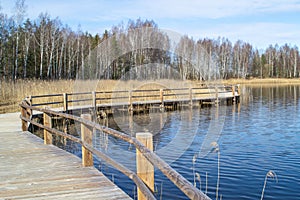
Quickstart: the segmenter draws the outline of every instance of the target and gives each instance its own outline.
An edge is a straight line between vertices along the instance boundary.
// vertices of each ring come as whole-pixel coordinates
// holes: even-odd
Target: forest
[[[202,73],[194,69],[188,61],[181,58],[184,56],[169,51],[167,43],[169,40],[167,36],[159,30],[158,25],[152,20],[129,20],[127,24],[116,25],[109,30],[94,35],[80,29],[72,30],[68,25],[64,25],[59,18],[53,18],[46,13],[41,13],[37,19],[25,19],[26,8],[24,0],[16,0],[13,16],[8,16],[0,11],[0,80],[30,79],[53,80],[82,78],[81,79],[91,78],[87,73],[98,79],[118,79],[136,66],[151,63],[160,63],[167,68],[152,73],[162,74],[170,66],[177,69],[183,79],[201,79]],[[188,54],[191,49],[203,48],[214,61],[222,79],[237,78],[249,78],[253,77],[262,78],[294,78],[299,77],[300,67],[300,59],[298,47],[288,44],[282,46],[276,45],[271,45],[262,50],[255,49],[251,44],[239,40],[233,43],[227,39],[220,36],[218,39],[200,38],[196,40],[185,35],[180,39],[179,48],[184,49],[189,48],[183,52]],[[137,49],[119,56],[110,63],[107,54],[100,48],[105,48],[105,41],[109,38],[118,38],[125,37],[133,29],[149,27],[157,31],[156,43],[166,43],[165,49],[155,49],[151,48]],[[118,51],[121,44],[117,40],[109,47],[111,51]],[[143,36],[138,34],[133,37],[141,38]]]

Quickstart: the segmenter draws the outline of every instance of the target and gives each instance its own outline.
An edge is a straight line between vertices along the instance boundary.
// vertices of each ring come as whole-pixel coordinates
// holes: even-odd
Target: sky
[[[86,31],[94,34],[98,33],[102,35],[105,30],[110,30],[112,26],[118,25],[122,23],[126,25],[129,19],[135,20],[139,18],[153,20],[157,23],[159,28],[169,30],[188,35],[195,40],[206,38],[216,39],[220,37],[228,38],[233,43],[239,40],[250,43],[256,48],[261,49],[265,49],[270,45],[282,45],[287,44],[300,47],[300,0],[24,0],[27,7],[27,17],[33,20],[37,19],[40,13],[48,13],[53,18],[59,17],[63,24],[70,26],[74,31],[78,30],[79,24],[82,31]],[[11,16],[15,4],[15,0],[0,0],[1,11]]]

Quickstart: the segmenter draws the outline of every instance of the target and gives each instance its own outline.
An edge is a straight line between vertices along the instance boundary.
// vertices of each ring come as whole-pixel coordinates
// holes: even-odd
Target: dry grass
[[[223,83],[226,84],[235,84],[252,85],[274,85],[278,84],[282,85],[295,84],[300,84],[300,79],[298,78],[289,79],[287,78],[267,78],[263,79],[254,78],[250,79],[234,79],[224,80]]]
[[[186,81],[177,81],[163,80],[148,82],[150,81],[123,81],[111,80],[91,81],[93,80],[85,81],[64,80],[54,81],[32,80],[19,80],[15,82],[11,81],[0,81],[0,89],[1,93],[0,106],[0,113],[13,112],[19,111],[19,107],[18,105],[25,97],[37,95],[70,93],[79,92],[104,91],[128,90],[133,89],[149,89],[172,88],[179,88],[186,87],[189,83]],[[106,98],[110,98],[112,94],[107,94]],[[60,100],[53,98],[51,101],[60,101]],[[193,85],[198,85],[199,83],[194,82]],[[48,99],[46,98],[43,100],[48,101]],[[33,102],[36,103],[43,103],[41,102]],[[113,95],[117,95],[115,92]]]
[[[54,81],[32,80],[19,80],[15,82],[9,81],[0,81],[0,90],[1,94],[0,103],[0,113],[13,112],[19,111],[18,104],[26,97],[31,95],[56,94],[80,92],[103,91],[111,91],[136,89],[145,90],[150,89],[173,88],[199,87],[203,84],[200,82],[169,80],[143,81],[120,81],[116,80],[84,81],[64,80]],[[248,85],[289,84],[300,84],[300,79],[252,79],[248,80],[242,79],[232,79],[228,80],[224,80],[223,83],[226,84],[244,84]],[[113,95],[116,96],[123,94],[112,93],[114,94],[106,94],[106,97],[109,98]],[[181,92],[177,91],[177,95]],[[143,95],[148,95],[146,94],[140,94]]]
[[[9,81],[0,81],[0,89],[1,93],[0,106],[0,113],[12,112],[19,111],[18,105],[26,96],[33,95],[50,94],[68,92],[72,92],[73,86],[74,81],[65,80],[59,81],[52,81],[32,80],[19,80],[15,82]]]

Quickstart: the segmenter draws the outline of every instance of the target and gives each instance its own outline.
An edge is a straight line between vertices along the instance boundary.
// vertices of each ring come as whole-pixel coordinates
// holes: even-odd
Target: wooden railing
[[[60,107],[66,112],[72,109],[78,105],[85,105],[94,108],[98,106],[128,106],[129,111],[134,105],[146,103],[153,104],[159,104],[163,106],[165,103],[185,101],[191,104],[195,101],[208,100],[215,100],[216,104],[222,99],[227,99],[231,98],[234,102],[240,94],[239,85],[234,85],[232,86],[219,86],[211,87],[189,88],[178,88],[168,89],[164,88],[158,89],[134,90],[101,91],[101,92],[96,91],[88,92],[69,93],[40,95],[36,95],[27,97],[27,100],[31,106],[44,107],[42,106]]]
[[[82,145],[83,156],[82,158],[83,166],[89,166],[93,163],[91,155],[94,155],[103,160],[130,178],[137,186],[142,196],[139,195],[139,199],[155,199],[152,186],[146,181],[142,180],[137,174],[107,156],[93,147],[91,141],[90,135],[92,130],[98,130],[107,134],[125,141],[135,146],[138,153],[142,154],[145,159],[153,166],[157,168],[170,180],[188,197],[191,199],[204,199],[202,200],[211,199],[198,189],[172,168],[163,160],[136,138],[116,130],[100,125],[89,120],[89,116],[83,115],[80,117],[48,109],[40,108],[36,106],[32,106],[30,101],[24,100],[20,105],[21,109],[22,131],[28,131],[28,123],[30,123],[43,129],[44,129],[44,144],[52,144],[52,134],[64,137]],[[73,120],[81,124],[81,139],[64,132],[58,130],[52,127],[52,117],[57,116],[67,119]],[[31,119],[32,111],[37,111],[43,113],[43,123],[39,123]],[[39,97],[43,98],[45,96],[35,96],[35,98]],[[141,163],[146,163],[142,161]]]

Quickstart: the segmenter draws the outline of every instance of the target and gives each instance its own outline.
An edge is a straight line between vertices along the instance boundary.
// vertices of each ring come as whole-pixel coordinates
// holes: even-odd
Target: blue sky
[[[286,43],[300,47],[300,0],[184,0],[90,0],[26,0],[27,7],[27,17],[35,20],[41,12],[48,12],[52,18],[59,17],[64,24],[68,24],[73,30],[77,30],[79,23],[82,30],[92,33],[103,33],[105,29],[110,30],[112,26],[117,25],[123,22],[126,25],[129,19],[152,19],[158,24],[159,28],[167,29],[191,36],[196,40],[200,38],[210,38],[225,37],[234,42],[239,39],[250,43],[255,47],[259,49],[265,49],[271,44],[277,44],[282,45]],[[0,4],[3,12],[11,16],[15,0],[0,0]]]

